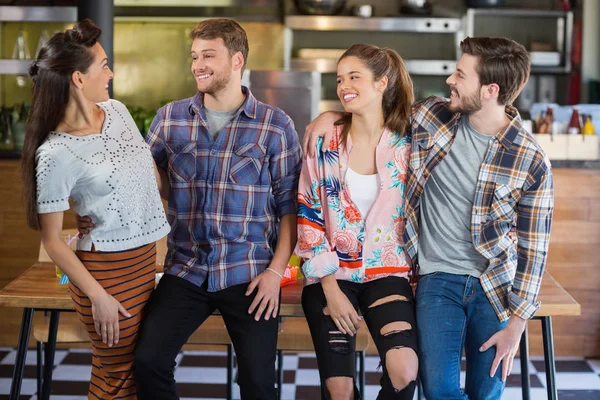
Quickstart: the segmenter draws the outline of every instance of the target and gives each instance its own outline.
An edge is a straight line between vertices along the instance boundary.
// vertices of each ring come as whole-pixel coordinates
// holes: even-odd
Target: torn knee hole
[[[373,308],[386,303],[397,301],[402,301],[406,302],[409,301],[407,297],[400,295],[391,295],[382,298],[376,301],[369,306],[369,308]]]
[[[381,328],[380,334],[384,336],[388,336],[394,334],[401,333],[410,334],[409,330],[412,330],[412,326],[410,323],[403,321],[392,322],[387,324]]]
[[[331,397],[335,396],[337,398],[351,398],[354,388],[353,379],[348,377],[332,377],[325,380],[325,387]]]
[[[396,393],[401,392],[406,389],[411,390],[410,388],[417,379],[418,363],[418,358],[414,349],[401,346],[396,346],[389,349],[386,353],[385,361],[390,381]]]

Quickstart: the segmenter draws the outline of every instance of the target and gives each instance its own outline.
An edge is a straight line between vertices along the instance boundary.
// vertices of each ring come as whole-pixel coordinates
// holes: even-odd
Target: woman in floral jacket
[[[414,99],[412,82],[401,58],[395,51],[364,44],[351,46],[338,61],[337,93],[347,114],[331,127],[335,134],[327,152],[321,151],[321,142],[317,144],[316,158],[308,157],[303,166],[299,187],[298,238],[297,252],[305,261],[303,269],[308,285],[303,289],[302,304],[310,328],[317,356],[323,399],[361,398],[353,379],[355,372],[355,334],[360,325],[359,309],[362,313],[382,360],[383,372],[378,399],[412,399],[418,370],[417,346],[413,296],[409,280],[410,267],[405,256],[402,238],[404,229],[404,186],[406,182],[411,139],[404,135],[408,128],[411,105]]]

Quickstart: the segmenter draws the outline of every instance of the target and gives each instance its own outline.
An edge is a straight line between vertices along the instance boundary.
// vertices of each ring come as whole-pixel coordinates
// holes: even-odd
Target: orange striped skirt
[[[85,326],[90,337],[93,349],[92,373],[88,395],[88,399],[138,399],[133,374],[133,354],[139,330],[143,310],[155,286],[155,274],[156,248],[154,243],[129,250],[118,252],[77,251],[77,255],[87,269],[106,291],[124,306],[132,316],[128,318],[119,313],[119,342],[110,348],[102,342],[101,336],[96,333],[92,314],[91,301],[81,290],[71,283],[68,283],[78,316]]]

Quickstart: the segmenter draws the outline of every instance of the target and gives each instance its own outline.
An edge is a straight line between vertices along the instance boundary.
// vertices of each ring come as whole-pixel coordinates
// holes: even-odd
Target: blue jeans
[[[501,378],[501,365],[497,370],[494,378],[490,377],[491,366],[495,355],[495,346],[484,352],[479,351],[480,346],[496,333],[506,327],[506,322],[500,322],[489,301],[478,279],[471,276],[437,272],[421,276],[417,286],[416,299],[416,311],[420,352],[420,371],[425,397],[429,400],[453,400],[457,399],[484,400],[500,399],[505,385]],[[460,366],[463,346],[466,354],[466,383],[464,393],[460,387]]]

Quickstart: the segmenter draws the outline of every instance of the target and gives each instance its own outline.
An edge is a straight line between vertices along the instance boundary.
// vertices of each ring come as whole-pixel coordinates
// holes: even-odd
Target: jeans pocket
[[[427,293],[431,291],[436,291],[436,286],[430,286],[436,284],[432,281],[439,277],[444,272],[438,271],[424,275],[420,275],[415,294],[415,298],[419,299],[418,298],[423,296]]]

